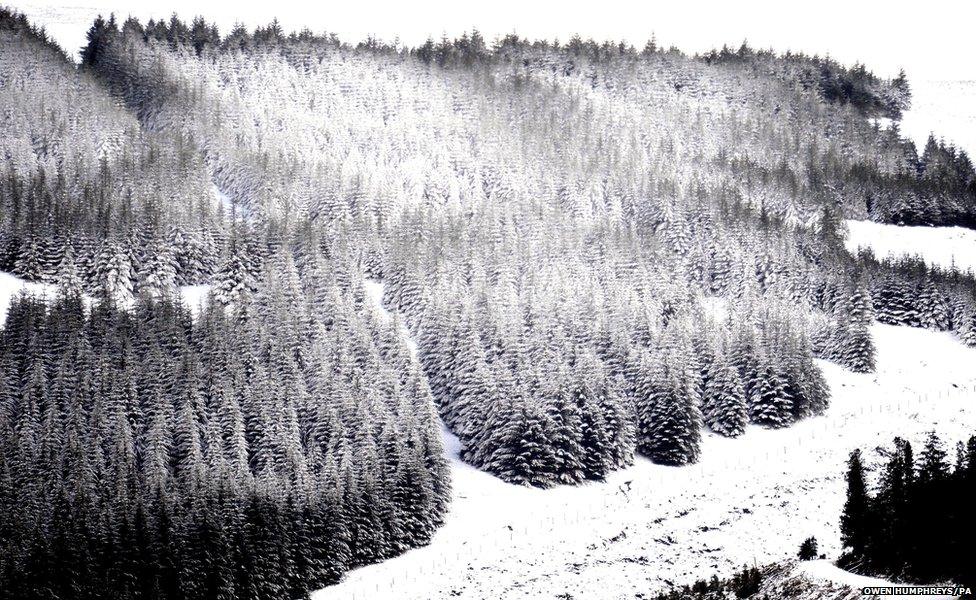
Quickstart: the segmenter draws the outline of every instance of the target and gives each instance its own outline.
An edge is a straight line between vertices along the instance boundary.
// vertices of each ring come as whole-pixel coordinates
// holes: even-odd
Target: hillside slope
[[[933,139],[922,149],[871,119],[897,117],[909,104],[909,82],[817,57],[739,47],[691,57],[674,50],[571,38],[564,44],[507,37],[490,46],[477,32],[408,49],[371,40],[354,47],[327,34],[284,33],[278,23],[221,33],[209,22],[97,18],[76,66],[22,17],[0,8],[0,157],[0,291],[26,287],[54,295],[12,300],[0,334],[0,585],[20,598],[100,598],[108,588],[123,598],[291,598],[325,586],[321,597],[397,598],[639,595],[748,564],[784,561],[811,534],[836,556],[843,464],[850,450],[896,434],[914,439],[933,427],[950,441],[973,429],[974,363],[976,342],[976,278],[919,260],[893,260],[845,248],[844,221],[976,226],[976,174],[964,152]],[[208,297],[195,315],[180,299]]]
[[[839,556],[839,518],[844,498],[844,468],[849,452],[898,435],[915,442],[933,428],[950,440],[961,439],[976,427],[976,350],[966,348],[945,334],[909,328],[874,325],[871,331],[878,345],[878,372],[860,375],[821,362],[836,398],[825,414],[779,432],[750,427],[740,444],[712,435],[705,437],[700,465],[682,469],[661,466],[639,459],[634,466],[612,474],[605,483],[542,491],[508,485],[479,472],[452,456],[453,510],[429,547],[415,550],[388,562],[353,571],[339,585],[317,592],[316,600],[347,598],[498,598],[567,596],[598,599],[625,598],[715,575],[728,576],[744,564],[763,564],[792,558],[804,538],[815,535],[830,558]],[[445,433],[445,449],[459,451],[456,439]],[[867,456],[876,466],[884,458],[880,453]]]

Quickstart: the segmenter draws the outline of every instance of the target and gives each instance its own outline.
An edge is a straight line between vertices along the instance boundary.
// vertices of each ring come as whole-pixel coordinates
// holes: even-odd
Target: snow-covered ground
[[[244,221],[248,221],[250,217],[245,207],[239,204],[235,206],[233,198],[222,190],[214,183],[211,183],[211,190],[215,203],[227,218],[233,216]]]
[[[25,281],[12,274],[0,271],[0,327],[6,317],[7,311],[12,300],[16,295],[22,292],[39,297],[52,297],[56,292],[56,285]],[[206,283],[205,285],[183,286],[178,289],[183,302],[187,305],[194,317],[199,314],[201,308],[208,299],[208,295],[212,286]],[[90,303],[91,299],[86,297],[86,303]]]
[[[837,567],[830,560],[817,560],[799,563],[797,570],[802,573],[811,581],[815,582],[819,581],[848,586],[856,590],[867,587],[886,587],[900,585],[881,579],[852,574]],[[914,597],[934,600],[939,599],[951,598],[954,596],[942,595],[919,595]]]
[[[942,139],[966,151],[971,158],[976,154],[976,114],[971,107],[976,106],[976,81],[950,80],[951,81],[913,80],[910,83],[913,95],[911,108],[903,114],[899,124],[902,135],[914,142],[919,153],[923,151],[929,136],[934,134],[937,139]],[[888,129],[892,124],[892,119],[884,117],[871,118],[881,129]]]
[[[19,278],[12,274],[0,271],[0,325],[5,320],[8,309],[12,299],[18,294],[23,291],[29,294],[39,296],[48,296],[53,295],[55,289],[54,286],[33,282],[28,282]]]
[[[212,287],[210,284],[201,284],[203,285],[183,286],[178,289],[182,300],[190,310],[194,317],[198,315],[202,307],[208,302],[208,298]]]
[[[700,464],[681,468],[658,466],[644,459],[598,484],[542,490],[511,486],[458,460],[458,440],[445,431],[445,444],[452,466],[454,495],[449,517],[429,545],[388,561],[352,571],[341,584],[318,591],[314,600],[473,598],[630,598],[713,574],[728,575],[744,564],[761,564],[794,556],[803,538],[814,535],[829,558],[840,553],[838,521],[844,498],[844,464],[851,450],[889,444],[896,435],[918,442],[933,428],[951,443],[976,431],[976,350],[965,348],[947,334],[875,324],[872,330],[878,349],[877,374],[853,374],[833,364],[820,362],[834,394],[827,414],[778,431],[753,428],[736,441],[706,434]],[[370,297],[377,301],[383,293],[380,283],[367,282]],[[868,461],[881,462],[880,454],[868,451]]]
[[[364,283],[367,295],[376,308],[382,319],[387,320],[392,318],[391,313],[385,309],[382,303],[382,299],[384,287],[382,283],[374,280],[366,279]],[[406,344],[411,355],[416,358],[417,354],[417,344],[410,336],[405,327],[402,330],[405,336]]]
[[[847,220],[846,223],[849,231],[845,245],[849,251],[856,252],[858,248],[870,248],[878,258],[888,257],[915,256],[923,258],[928,264],[942,267],[947,269],[954,266],[961,271],[976,271],[976,231],[960,227],[899,226],[868,221]]]
[[[885,588],[902,586],[882,579],[861,576],[846,572],[838,568],[830,560],[820,560],[805,562],[790,560],[775,563],[760,569],[763,576],[758,592],[755,597],[773,599],[789,598],[795,600],[881,600],[884,596],[880,591]],[[914,597],[936,600],[951,598],[954,596],[927,594]]]
[[[911,109],[904,114],[901,123],[901,132],[915,142],[919,152],[923,150],[930,132],[965,150],[972,158],[976,152],[976,103],[976,81],[940,81],[910,80],[913,96]]]

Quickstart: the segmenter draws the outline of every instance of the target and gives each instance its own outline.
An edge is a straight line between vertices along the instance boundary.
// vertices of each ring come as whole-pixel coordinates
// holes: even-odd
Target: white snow
[[[364,279],[364,286],[368,297],[380,316],[381,320],[388,321],[394,317],[382,304],[382,300],[384,288],[383,283],[369,279]],[[408,350],[413,358],[417,358],[417,345],[405,327],[401,327],[406,343]]]
[[[858,248],[870,248],[878,258],[888,257],[915,256],[922,258],[926,263],[947,269],[954,266],[961,271],[976,271],[976,231],[960,227],[899,226],[868,221],[847,220],[846,223],[849,231],[845,245],[850,252],[856,252]]]
[[[194,317],[198,316],[201,309],[208,300],[209,294],[213,286],[209,284],[201,284],[203,285],[181,286],[179,289],[179,293],[182,300],[190,310]]]
[[[385,321],[392,318],[391,314],[382,303],[382,299],[384,291],[384,283],[369,279],[364,279],[364,285],[367,296],[370,300],[372,305],[376,308],[379,315]]]
[[[729,314],[728,309],[728,298],[717,296],[705,296],[700,299],[700,301],[705,317],[716,322],[722,322],[728,319]]]
[[[611,475],[606,482],[544,490],[509,485],[458,460],[458,440],[446,433],[445,444],[452,465],[453,500],[446,524],[436,533],[430,546],[349,573],[342,583],[316,592],[314,600],[476,598],[572,597],[593,599],[626,598],[716,574],[725,577],[745,564],[761,564],[793,557],[803,539],[816,535],[822,552],[835,559],[839,552],[839,516],[843,505],[845,461],[853,448],[866,449],[867,464],[877,466],[882,456],[870,449],[889,444],[896,434],[918,443],[929,430],[936,429],[950,443],[976,432],[976,350],[966,348],[945,333],[875,324],[872,330],[878,349],[877,374],[853,374],[831,363],[820,362],[833,392],[829,412],[784,430],[751,429],[736,441],[706,434],[700,464],[684,468],[663,467],[640,458],[634,466]],[[374,301],[382,296],[382,284],[368,281],[367,290]]]
[[[45,284],[33,282],[29,282],[19,278],[12,274],[0,271],[0,327],[6,318],[7,311],[12,300],[16,295],[22,292],[32,295],[41,296],[41,297],[54,295],[55,287],[49,284]]]
[[[868,120],[872,123],[878,126],[879,128],[884,129],[890,128],[893,122],[893,119],[886,117],[870,117]]]
[[[53,297],[56,292],[56,286],[52,284],[46,284],[27,281],[9,273],[0,271],[0,327],[4,323],[11,300],[22,292],[40,297]],[[178,289],[183,302],[187,305],[194,317],[198,315],[201,307],[207,300],[212,286],[208,284],[203,285],[183,286]],[[86,306],[90,305],[91,298],[84,296]]]
[[[36,296],[50,296],[54,294],[54,286],[48,284],[25,281],[14,275],[0,271],[0,328],[7,317],[7,311],[10,307],[10,303],[14,298],[18,294],[22,292]]]
[[[239,204],[235,205],[231,197],[217,186],[215,183],[211,183],[211,189],[215,202],[221,209],[225,216],[229,217],[234,216],[236,210],[236,217],[246,221],[250,219],[243,206]]]
[[[948,80],[950,81],[910,80],[913,97],[911,108],[902,115],[899,124],[901,134],[915,143],[919,156],[923,151],[930,134],[966,151],[971,158],[976,154],[976,113],[972,108],[976,103],[976,81]],[[885,117],[874,117],[869,120],[883,129],[890,128],[893,123],[892,119]]]
[[[906,585],[892,582],[882,579],[858,575],[842,570],[828,560],[816,560],[816,561],[799,562],[798,569],[812,581],[821,581],[848,586],[856,590],[866,587],[886,587]],[[948,595],[918,595],[913,597],[933,600],[955,597]]]
[[[233,208],[233,204],[230,196],[223,192],[215,183],[211,183],[211,191],[214,197],[215,201],[222,209],[228,215],[232,213]]]
[[[901,130],[904,135],[914,141],[920,154],[931,132],[965,150],[971,158],[976,154],[976,113],[973,109],[976,104],[976,81],[909,81],[913,96],[911,109],[904,114],[901,123]]]

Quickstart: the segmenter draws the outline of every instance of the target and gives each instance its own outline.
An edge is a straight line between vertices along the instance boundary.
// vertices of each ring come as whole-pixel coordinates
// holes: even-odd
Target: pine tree
[[[696,462],[699,456],[702,418],[696,393],[685,377],[673,372],[667,373],[644,389],[638,400],[640,424],[640,434],[637,447],[640,452],[658,463],[670,465],[682,465]]]
[[[556,389],[551,391],[547,411],[552,424],[551,434],[548,442],[553,451],[554,459],[553,468],[559,483],[572,484],[578,483],[584,479],[583,459],[584,449],[582,443],[582,417],[580,408],[573,397],[569,382],[569,375],[565,372],[556,374]]]
[[[609,397],[611,392],[601,364],[594,356],[578,351],[576,364],[569,381],[571,401],[575,403],[580,415],[581,439],[581,454],[580,459],[583,477],[587,479],[603,479],[614,465],[611,450],[612,441],[609,435],[606,419],[601,408],[601,398],[608,402],[618,401]]]
[[[873,303],[869,293],[863,284],[859,284],[855,289],[848,302],[851,324],[860,324],[865,326],[869,325],[874,318],[874,314]]]
[[[824,375],[814,363],[811,356],[805,354],[799,361],[799,365],[795,365],[794,378],[794,386],[797,394],[794,404],[794,418],[799,419],[809,416],[823,414],[827,409],[829,402],[830,391]]]
[[[920,321],[920,325],[925,328],[943,331],[949,329],[950,311],[947,301],[942,293],[931,279],[927,279],[922,286],[917,299]]]
[[[842,542],[845,549],[849,549],[854,561],[862,560],[871,542],[870,531],[871,522],[870,517],[870,500],[867,492],[864,467],[862,461],[860,451],[856,450],[850,456],[848,463],[848,471],[846,476],[847,486],[847,493],[840,524]]]
[[[719,245],[714,251],[712,262],[710,278],[711,279],[710,286],[713,293],[720,295],[725,293],[731,284],[733,266],[726,250]]]
[[[798,554],[798,558],[802,561],[807,561],[816,559],[818,555],[818,545],[815,537],[809,537],[804,540],[800,547]]]
[[[873,502],[875,518],[872,523],[875,529],[875,542],[870,549],[871,561],[880,569],[896,568],[904,562],[911,551],[911,504],[914,494],[914,459],[911,445],[906,441],[896,437],[895,448],[883,473],[880,489]]]
[[[856,321],[849,328],[845,328],[846,336],[842,358],[842,363],[853,371],[859,373],[866,373],[873,372],[875,368],[875,349],[872,338],[868,329],[864,323]]]
[[[959,334],[962,341],[969,347],[976,347],[976,308],[971,307],[963,313],[964,315],[959,330]]]
[[[143,262],[138,274],[138,291],[143,294],[155,298],[172,296],[176,291],[176,275],[177,263],[171,249],[161,244],[148,254],[147,260]]]
[[[206,283],[215,270],[216,253],[213,246],[213,241],[206,232],[197,230],[183,232],[175,230],[170,236],[168,247],[172,248],[176,264],[176,271],[177,283],[181,285],[197,285]]]
[[[225,306],[232,305],[239,306],[246,305],[255,292],[257,283],[254,272],[245,255],[246,251],[242,245],[236,244],[231,247],[230,255],[220,267],[214,277],[214,286],[213,291],[215,299]]]
[[[881,280],[880,284],[871,294],[875,316],[880,323],[895,325],[901,324],[902,316],[906,309],[906,300],[903,296],[904,288],[890,274]]]
[[[702,409],[705,424],[713,431],[728,437],[737,437],[743,433],[748,419],[748,413],[743,388],[737,370],[726,362],[725,358],[720,356],[710,366],[704,393]]]
[[[128,305],[132,302],[133,294],[134,272],[132,262],[127,252],[116,242],[109,241],[104,244],[94,267],[95,271],[94,280],[97,291],[105,298],[124,306]]]
[[[43,254],[41,240],[30,235],[21,245],[14,266],[14,273],[18,276],[29,281],[45,281],[47,276]]]
[[[506,422],[500,423],[496,433],[497,442],[493,445],[498,448],[485,468],[512,483],[542,487],[550,487],[556,480],[553,466],[555,457],[549,442],[551,423],[537,406],[524,403],[510,414]]]
[[[57,269],[57,278],[56,282],[61,294],[67,297],[79,296],[83,291],[83,284],[75,261],[73,247],[69,244],[66,248],[61,261]]]
[[[751,386],[751,394],[747,400],[750,422],[763,426],[776,428],[788,426],[792,422],[793,408],[793,398],[790,397],[780,370],[763,357],[760,362],[756,380]]]
[[[919,457],[918,472],[917,476],[920,483],[942,482],[948,475],[949,469],[947,462],[947,454],[942,445],[941,441],[933,430],[928,435],[922,451]]]

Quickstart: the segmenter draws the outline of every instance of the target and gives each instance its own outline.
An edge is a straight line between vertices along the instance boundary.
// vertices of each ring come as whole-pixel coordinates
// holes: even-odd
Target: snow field
[[[19,278],[12,274],[0,271],[0,325],[6,319],[6,315],[12,300],[16,295],[22,292],[39,296],[52,296],[56,288],[51,285],[33,282],[28,282]]]
[[[183,286],[178,289],[182,300],[190,310],[194,317],[198,315],[205,304],[209,301],[208,297],[212,288],[211,284],[201,284],[203,285]]]
[[[904,114],[900,124],[902,134],[915,142],[919,152],[923,150],[930,133],[942,138],[967,152],[971,158],[976,154],[976,111],[972,110],[976,102],[976,81],[920,81],[910,81],[913,95],[911,109]]]
[[[55,294],[57,289],[55,285],[26,281],[12,274],[0,271],[0,327],[6,318],[7,311],[13,298],[22,292],[41,297],[51,297]],[[204,285],[186,286],[179,287],[180,296],[190,310],[194,317],[199,314],[201,308],[207,300],[211,287],[208,283]],[[86,304],[90,304],[91,299],[85,296]]]
[[[315,592],[315,600],[474,598],[632,598],[715,574],[726,577],[745,564],[762,564],[794,557],[802,539],[814,534],[829,559],[839,555],[839,519],[845,495],[844,471],[850,450],[863,448],[868,465],[877,468],[883,458],[874,448],[889,446],[896,434],[917,443],[933,428],[950,444],[976,431],[976,352],[957,343],[948,334],[874,324],[871,330],[878,348],[878,371],[873,374],[853,374],[831,363],[819,361],[834,394],[827,413],[779,431],[752,427],[736,441],[706,433],[699,465],[666,468],[639,457],[632,467],[612,474],[606,482],[542,490],[509,485],[460,461],[458,440],[445,431],[445,447],[451,461],[454,495],[448,519],[429,545],[391,560],[352,571],[341,584]],[[368,294],[377,304],[382,295],[382,284],[367,281]]]
[[[976,81],[956,81],[910,80],[912,95],[912,107],[903,114],[899,124],[901,136],[913,141],[919,154],[924,150],[929,136],[933,135],[965,151],[972,158],[976,152],[976,113],[971,109],[976,103]],[[889,129],[893,123],[892,119],[885,117],[875,117],[870,120],[882,129]]]
[[[923,258],[928,264],[947,269],[955,267],[961,271],[968,271],[976,273],[976,231],[960,227],[899,226],[868,221],[847,220],[848,234],[845,245],[849,252],[856,253],[859,248],[870,248],[878,258],[897,258],[905,256],[915,256]]]

